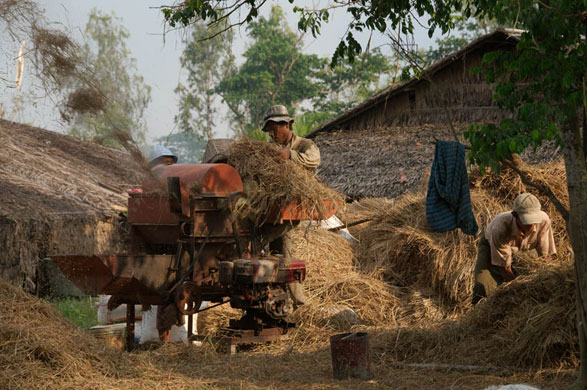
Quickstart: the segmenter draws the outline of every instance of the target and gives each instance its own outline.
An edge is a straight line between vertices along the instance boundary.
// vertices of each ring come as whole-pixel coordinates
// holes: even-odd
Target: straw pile
[[[326,210],[323,199],[342,200],[342,195],[334,190],[318,182],[314,174],[301,167],[289,160],[282,160],[277,155],[278,147],[271,143],[244,138],[231,144],[228,151],[228,163],[236,169],[243,181],[244,190],[248,197],[249,213],[258,224],[266,221],[269,212],[280,209],[296,201],[300,210],[306,213],[316,213],[320,219],[325,215]]]
[[[297,313],[301,322],[301,327],[306,329],[310,333],[315,330],[314,339],[324,340],[324,330],[339,331],[349,330],[353,325],[381,325],[395,326],[398,309],[397,291],[385,282],[359,272],[353,265],[354,256],[350,244],[341,236],[335,233],[311,228],[297,228],[290,233],[295,246],[291,249],[293,257],[305,261],[307,269],[307,278],[303,285],[308,302]],[[356,313],[356,319],[351,313]]]
[[[365,272],[379,276],[397,286],[414,288],[431,287],[438,293],[446,304],[459,304],[469,300],[472,292],[472,278],[476,255],[476,238],[462,234],[460,231],[441,233],[433,232],[428,228],[425,216],[425,192],[407,195],[399,199],[357,234],[360,241],[357,250],[358,262]],[[544,210],[549,214],[553,223],[559,258],[566,259],[570,258],[564,222],[549,200],[529,187],[525,188],[517,174],[505,169],[500,176],[480,176],[476,174],[472,176],[471,196],[473,207],[479,226],[484,227],[496,214],[509,210],[516,195],[523,191],[533,192],[540,198]],[[548,182],[564,204],[568,204],[564,171],[564,166],[560,162],[556,164],[544,164],[532,168],[524,167],[532,176],[534,180]],[[540,266],[540,260],[521,254],[519,258],[519,270],[530,270]]]
[[[385,341],[376,347],[396,360],[412,362],[471,364],[524,367],[576,367],[577,347],[574,324],[574,287],[570,268],[571,260],[566,236],[562,235],[561,220],[545,198],[540,197],[555,226],[559,257],[549,264],[531,254],[517,254],[517,271],[523,275],[513,282],[500,287],[495,295],[471,311],[470,301],[476,252],[476,238],[458,232],[434,233],[427,228],[424,212],[424,193],[405,195],[393,202],[370,199],[350,205],[341,216],[348,220],[355,220],[368,215],[375,220],[357,231],[360,242],[352,246],[338,234],[309,227],[297,227],[291,233],[295,246],[291,252],[294,257],[306,262],[308,272],[304,287],[309,302],[294,313],[299,325],[290,341],[284,342],[280,348],[318,348],[328,342],[328,336],[334,332],[362,329],[380,334],[375,338]],[[498,177],[480,177],[473,174],[472,184],[484,179],[484,187],[473,186],[471,195],[479,225],[484,227],[497,213],[508,210],[518,191],[526,191],[509,171]],[[561,173],[562,164],[525,167],[535,178],[549,174],[556,179],[564,177]],[[566,202],[563,184],[551,179],[553,190]],[[511,196],[504,201],[499,198],[507,188],[513,188]]]
[[[15,287],[0,282],[0,366],[0,387],[4,389],[145,389],[159,388],[166,389],[210,389],[209,380],[194,378],[168,371],[175,365],[184,364],[189,360],[187,356],[177,356],[178,352],[185,354],[187,350],[182,351],[172,347],[144,355],[131,355],[106,347],[104,342],[96,339],[85,331],[74,326],[57,313],[51,305],[30,295]],[[197,352],[193,351],[190,360],[197,356]],[[195,373],[198,367],[190,367]]]
[[[578,353],[579,349],[575,321],[574,281],[572,267],[568,265],[553,265],[538,273],[522,276],[510,283],[500,287],[494,295],[478,304],[473,310],[456,322],[438,323],[435,327],[423,329],[413,328],[403,328],[380,333],[376,339],[381,341],[374,348],[381,353],[389,353],[397,360],[410,362],[443,363],[490,366],[509,369],[518,368],[578,368]]]

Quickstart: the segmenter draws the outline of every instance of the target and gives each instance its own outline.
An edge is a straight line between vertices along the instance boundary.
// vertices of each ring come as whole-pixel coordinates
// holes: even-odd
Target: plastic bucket
[[[364,380],[368,380],[371,376],[369,347],[368,342],[368,337],[367,333],[361,332],[354,332],[335,335],[330,337],[330,342],[333,372],[334,378],[338,379],[357,378]]]

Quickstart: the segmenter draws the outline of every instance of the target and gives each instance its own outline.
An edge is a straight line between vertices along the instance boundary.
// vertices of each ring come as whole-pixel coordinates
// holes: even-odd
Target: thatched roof
[[[415,87],[418,83],[425,82],[437,73],[455,62],[463,59],[467,54],[486,46],[490,50],[495,50],[496,44],[505,44],[513,47],[519,40],[519,35],[522,30],[504,29],[499,29],[491,33],[479,37],[463,48],[445,57],[424,70],[423,76],[419,78],[413,78],[408,81],[393,85],[343,113],[339,116],[321,125],[305,136],[309,138],[314,138],[320,133],[337,130],[344,127],[344,123],[362,114],[378,105],[387,101],[393,97]]]
[[[141,167],[124,151],[108,148],[54,132],[0,119],[0,141],[2,145],[0,149],[0,196],[3,200],[0,204],[0,215],[14,219],[27,219],[35,217],[44,217],[55,214],[77,214],[81,213],[102,214],[111,214],[114,206],[126,207],[127,196],[124,189],[142,182]]]
[[[377,197],[396,198],[407,193],[417,192],[426,186],[434,155],[437,140],[454,140],[456,133],[463,143],[462,133],[468,129],[469,124],[459,124],[454,127],[454,132],[448,124],[430,124],[418,126],[385,127],[369,130],[341,130],[322,133],[317,135],[314,140],[320,149],[322,160],[317,172],[323,182],[353,199]],[[533,164],[552,161],[560,156],[560,151],[553,142],[546,142],[535,151],[531,146],[522,156],[523,161]],[[406,181],[402,181],[401,168],[405,174]]]
[[[37,293],[44,284],[42,272],[38,272],[45,257],[51,255],[117,253],[124,250],[124,240],[118,227],[118,213],[126,208],[128,196],[124,189],[141,184],[143,175],[140,167],[126,152],[104,147],[50,131],[0,119],[0,196],[2,200],[0,204],[0,278]]]
[[[435,139],[454,140],[449,125],[426,125],[424,126],[385,128],[357,131],[340,131],[318,134],[314,139],[320,149],[322,160],[317,172],[323,182],[352,198],[373,197],[381,197],[394,198],[403,194],[417,190],[422,183],[422,179],[428,175],[434,155]],[[405,182],[401,182],[400,167],[408,177]],[[461,132],[466,128],[459,128],[455,130]]]

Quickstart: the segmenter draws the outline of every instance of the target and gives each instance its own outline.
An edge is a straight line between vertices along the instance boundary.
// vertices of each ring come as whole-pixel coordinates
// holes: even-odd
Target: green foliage
[[[85,63],[90,65],[90,73],[97,81],[106,103],[105,109],[98,115],[87,113],[76,113],[72,119],[68,133],[79,138],[96,142],[110,147],[120,147],[121,145],[113,134],[113,129],[122,129],[130,134],[135,141],[139,142],[143,141],[146,130],[146,125],[143,118],[144,112],[150,101],[150,87],[144,84],[144,78],[136,74],[136,62],[126,44],[129,34],[122,24],[123,22],[113,14],[107,15],[93,8],[90,14],[84,33],[86,40],[81,55]],[[84,87],[83,81],[79,80],[71,89]]]
[[[237,125],[239,133],[257,137],[262,136],[257,131],[261,125],[264,114],[273,104],[284,104],[293,114],[297,105],[302,101],[316,95],[320,87],[313,76],[325,66],[325,61],[314,55],[303,54],[301,38],[291,31],[286,22],[281,8],[274,6],[268,18],[261,17],[247,25],[247,30],[252,43],[244,54],[245,62],[232,74],[222,80],[214,91],[220,94],[232,113],[233,120]]]
[[[216,107],[216,95],[213,88],[223,79],[235,72],[234,57],[231,51],[233,36],[232,29],[222,33],[225,26],[219,25],[208,26],[201,21],[191,25],[192,35],[184,42],[186,46],[181,57],[181,66],[187,70],[187,85],[180,84],[176,89],[180,102],[180,109],[174,120],[181,131],[185,131],[200,135],[207,139],[213,138],[213,129],[215,125],[217,112]]]
[[[57,311],[61,313],[64,317],[74,324],[84,329],[88,329],[98,324],[97,319],[97,315],[95,311],[95,301],[90,297],[75,298],[63,298],[52,301]]]
[[[159,144],[164,146],[171,150],[178,158],[178,163],[202,163],[202,158],[207,144],[207,140],[203,135],[187,131],[189,132],[182,132],[174,133],[168,136],[155,139],[155,144]]]
[[[486,54],[483,61],[486,80],[496,84],[493,95],[500,107],[510,110],[514,115],[512,119],[502,121],[501,126],[489,125],[472,127],[466,135],[472,146],[471,159],[482,166],[490,166],[498,170],[498,162],[511,157],[511,153],[519,153],[529,146],[537,147],[545,140],[554,140],[561,145],[560,127],[579,111],[585,110],[585,80],[587,76],[587,47],[583,35],[587,29],[587,24],[584,17],[585,5],[579,0],[556,0],[543,7],[537,7],[531,2],[522,2],[519,11],[517,5],[500,1],[494,8],[485,3],[484,13],[501,20],[516,19],[526,31],[522,34],[516,52],[495,52]]]
[[[296,135],[300,136],[304,136],[315,129],[321,124],[326,122],[329,120],[334,118],[336,116],[323,111],[321,112],[307,111],[300,115],[296,116],[293,126],[293,130]]]
[[[451,32],[451,35],[447,35],[435,40],[437,47],[431,47],[421,52],[421,56],[424,67],[432,64],[444,58],[448,55],[463,48],[480,35],[486,33],[488,28],[493,28],[497,27],[496,22],[488,22],[484,20],[479,21],[474,18],[465,19],[463,15],[459,13],[453,16],[454,23],[454,27]]]
[[[359,102],[369,97],[388,81],[385,75],[391,67],[389,59],[377,48],[361,55],[360,59],[351,64],[346,62],[330,68],[326,59],[302,53],[301,38],[291,31],[286,22],[281,8],[275,6],[268,18],[260,18],[248,25],[247,30],[253,42],[244,54],[245,63],[237,69],[229,49],[231,38],[225,38],[219,35],[211,39],[202,41],[205,37],[216,34],[219,29],[218,25],[211,30],[200,22],[195,23],[192,35],[182,56],[182,66],[188,70],[188,79],[186,85],[180,85],[176,90],[180,95],[180,112],[175,118],[181,130],[194,132],[209,137],[214,121],[215,108],[212,104],[216,94],[220,94],[230,110],[237,132],[258,139],[266,139],[266,135],[259,129],[264,113],[272,104],[285,104],[292,113],[300,103],[311,99],[314,109],[322,113],[309,122],[314,126],[343,112]]]
[[[327,66],[316,76],[320,81],[321,87],[318,93],[312,100],[315,109],[325,114],[327,118],[335,117],[358,103],[370,97],[382,87],[388,85],[389,81],[386,76],[392,66],[389,58],[381,53],[380,49],[377,48],[361,55],[360,59],[352,63],[344,62],[332,67]]]
[[[422,17],[428,14],[429,37],[438,29],[445,33],[455,26],[451,13],[462,9],[464,4],[463,0],[447,0],[443,1],[419,0],[414,2],[402,1],[371,1],[349,2],[345,9],[351,18],[347,27],[340,30],[345,32],[332,58],[332,63],[335,67],[342,59],[347,58],[352,62],[362,54],[362,45],[355,39],[355,34],[367,30],[376,30],[384,33],[389,27],[395,31],[399,28],[404,35],[414,31],[415,16]],[[242,7],[248,10],[240,21],[250,26],[258,16],[258,8],[264,4],[265,0],[228,1],[224,0],[186,0],[180,5],[161,9],[166,20],[172,27],[179,25],[188,25],[195,19],[200,18],[215,23],[224,21],[225,16],[218,13],[215,9],[224,9],[226,15],[240,11]],[[330,16],[328,8],[340,5],[335,5],[320,9],[313,9],[306,7],[294,7],[294,12],[299,13],[298,29],[303,32],[311,32],[315,37],[319,35],[323,23],[328,23]],[[468,18],[472,13],[472,9],[466,6],[464,15]],[[294,4],[294,0],[288,0]]]

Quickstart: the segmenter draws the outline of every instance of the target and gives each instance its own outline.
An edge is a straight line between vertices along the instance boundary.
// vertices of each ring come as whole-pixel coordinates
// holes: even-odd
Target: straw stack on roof
[[[141,183],[145,173],[128,153],[82,141],[76,138],[37,128],[0,119],[0,141],[3,146],[0,150],[0,180],[3,184],[0,188],[0,242],[6,243],[0,255],[0,278],[34,291],[38,289],[37,270],[39,260],[51,254],[79,254],[116,253],[123,249],[123,240],[118,229],[117,220],[118,213],[126,207],[128,196],[124,190]]]

